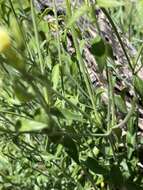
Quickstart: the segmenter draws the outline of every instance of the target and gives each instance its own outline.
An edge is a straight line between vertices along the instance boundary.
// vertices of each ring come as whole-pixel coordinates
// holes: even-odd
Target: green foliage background
[[[32,1],[0,0],[0,25],[8,30],[11,40],[11,47],[0,55],[0,190],[6,190],[10,189],[17,190],[38,190],[42,189],[59,190],[90,190],[94,189],[109,190],[137,190],[143,188],[142,169],[138,164],[143,160],[140,156],[142,153],[142,137],[137,136],[139,116],[138,113],[138,102],[142,101],[143,93],[143,80],[134,73],[132,84],[136,96],[131,101],[131,107],[128,111],[123,95],[116,95],[113,89],[116,82],[115,77],[112,72],[112,68],[108,67],[105,62],[101,65],[99,65],[99,69],[109,71],[108,79],[109,78],[107,91],[109,96],[109,102],[107,106],[102,100],[104,89],[98,87],[95,89],[91,84],[85,68],[82,53],[85,42],[82,38],[77,39],[80,35],[77,29],[76,21],[81,16],[86,13],[93,16],[90,7],[84,5],[72,15],[69,5],[67,0],[67,15],[66,24],[63,28],[57,25],[60,18],[55,14],[55,20],[48,24],[43,18],[47,11],[41,14],[37,12],[33,5]],[[119,28],[121,28],[137,49],[140,57],[142,53],[142,46],[143,24],[142,20],[143,6],[143,0],[135,1],[126,0],[124,1],[113,1],[98,0],[98,5],[106,8],[110,8],[111,17]],[[69,30],[73,38],[76,53],[70,56],[65,49],[67,34]],[[92,51],[97,53],[104,41],[100,38],[93,41]],[[100,61],[102,56],[107,59],[108,54],[106,50],[97,55]],[[126,133],[122,135],[121,126],[126,126]],[[51,34],[59,29],[59,35],[52,36]],[[118,115],[121,114],[123,121],[121,124]]]

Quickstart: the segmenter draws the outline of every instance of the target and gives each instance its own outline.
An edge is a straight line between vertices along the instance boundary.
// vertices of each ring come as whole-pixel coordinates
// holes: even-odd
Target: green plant
[[[132,75],[131,88],[134,93],[134,97],[127,97],[127,93],[128,89],[123,89],[117,94],[115,90],[116,85],[119,78],[112,55],[112,51],[106,42],[100,37],[93,40],[91,44],[91,50],[98,61],[99,71],[100,76],[105,71],[107,80],[104,88],[98,87],[94,88],[91,83],[84,63],[83,50],[86,43],[86,39],[82,39],[76,20],[85,14],[89,16],[97,25],[95,16],[92,9],[88,3],[73,14],[70,5],[70,1],[66,0],[66,6],[67,18],[62,18],[57,15],[55,1],[53,1],[55,18],[52,22],[48,23],[43,18],[49,10],[48,8],[43,13],[38,15],[32,1],[26,1],[22,3],[19,1],[9,1],[0,0],[0,17],[1,25],[7,29],[4,31],[10,41],[4,48],[0,55],[1,81],[0,101],[1,105],[0,112],[0,131],[1,135],[0,158],[0,189],[33,189],[37,190],[42,189],[52,189],[56,190],[77,189],[111,189],[115,190],[120,189],[142,189],[143,185],[142,176],[142,169],[137,165],[141,161],[139,155],[141,150],[142,142],[142,138],[137,136],[138,127],[140,118],[138,109],[141,109],[142,105],[139,108],[139,103],[142,99],[142,79],[137,75],[142,66],[141,54],[142,52],[142,47],[136,47],[140,50],[135,60],[129,57],[115,24],[105,8],[110,7],[111,15],[113,14],[117,20],[119,14],[126,14],[122,8],[112,10],[113,5],[121,6],[117,1],[111,1],[108,3],[104,1],[96,2],[101,6],[103,11],[111,24],[124,52],[128,62],[129,70]],[[68,33],[69,31],[73,39],[73,45],[76,53],[70,54],[66,51]],[[131,31],[133,37],[139,39],[142,34],[139,31],[138,24],[126,21],[125,28],[129,25],[133,27],[136,32]],[[132,15],[137,13],[132,9],[133,3],[126,1],[131,7]],[[65,25],[59,25],[59,19],[65,19]],[[136,3],[136,9],[142,8],[142,4]],[[97,53],[101,47],[105,50]],[[106,94],[107,99],[103,101],[104,94]],[[106,62],[110,56],[110,64]],[[127,104],[127,99],[129,99],[130,105]],[[125,135],[121,134],[126,131]]]

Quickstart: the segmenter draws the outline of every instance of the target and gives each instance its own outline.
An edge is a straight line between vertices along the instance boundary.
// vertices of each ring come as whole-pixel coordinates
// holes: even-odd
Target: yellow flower
[[[7,30],[1,27],[0,28],[0,53],[3,52],[10,47],[11,41],[10,37]]]

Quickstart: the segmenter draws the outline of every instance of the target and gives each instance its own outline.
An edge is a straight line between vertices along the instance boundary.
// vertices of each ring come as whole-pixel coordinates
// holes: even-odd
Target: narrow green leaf
[[[19,130],[21,132],[26,132],[37,131],[41,130],[45,128],[47,128],[47,124],[35,121],[34,120],[22,119],[21,122],[21,126]]]
[[[135,89],[136,91],[139,95],[142,100],[143,98],[143,81],[140,77],[136,76],[134,76],[133,80]]]
[[[58,85],[60,77],[60,64],[56,64],[53,68],[52,72],[52,76],[53,88],[56,89]]]
[[[71,120],[79,121],[83,121],[83,119],[81,115],[77,113],[74,113],[70,111],[67,109],[62,109],[60,110],[66,119]]]
[[[5,155],[1,154],[0,157],[0,169],[1,171],[8,170],[9,167],[11,167],[10,164],[12,163],[9,163],[7,158],[3,156]]]
[[[136,117],[132,116],[134,117],[131,117],[129,121],[128,120],[127,131],[126,137],[127,147],[128,159],[131,159],[131,157],[134,151],[135,151],[136,141],[136,136],[137,124]]]
[[[125,114],[127,113],[126,103],[125,102],[121,96],[120,95],[115,95],[114,97],[115,99],[115,103],[116,105],[119,110],[120,111]]]
[[[104,69],[106,64],[106,60],[107,58],[105,54],[104,55],[100,57],[96,56],[96,59],[100,73],[101,71],[102,73]]]
[[[24,44],[22,36],[21,31],[17,22],[16,18],[15,17],[11,17],[10,20],[10,22],[12,34],[13,35],[16,42],[17,42],[17,46],[22,49],[23,47],[24,49]]]

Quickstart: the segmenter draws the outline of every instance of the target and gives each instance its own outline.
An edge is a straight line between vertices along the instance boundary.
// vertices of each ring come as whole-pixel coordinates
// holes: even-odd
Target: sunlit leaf
[[[20,132],[27,132],[30,131],[28,132],[35,131],[39,131],[45,128],[47,128],[47,124],[35,121],[34,120],[22,119],[21,122],[21,127],[19,129]]]
[[[63,114],[66,119],[71,120],[83,121],[83,119],[81,115],[77,113],[72,112],[67,109],[61,109],[62,114]]]
[[[123,1],[115,0],[97,0],[97,2],[98,6],[106,8],[109,8],[116,7],[124,5]]]
[[[57,64],[53,67],[52,74],[53,89],[54,87],[56,89],[60,79],[60,66],[61,65]]]

